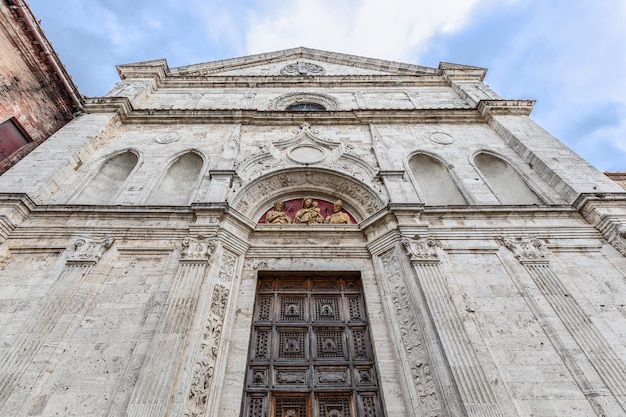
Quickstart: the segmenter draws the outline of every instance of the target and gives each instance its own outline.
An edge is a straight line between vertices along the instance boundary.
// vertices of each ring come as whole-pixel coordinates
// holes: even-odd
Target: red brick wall
[[[60,81],[59,75],[54,71],[43,52],[43,48],[39,45],[19,14],[20,8],[8,6],[4,0],[0,0],[0,123],[12,118],[18,122],[33,142],[13,153],[9,159],[0,164],[0,174],[9,169],[13,162],[20,159],[72,119],[72,115],[76,110],[71,98]]]

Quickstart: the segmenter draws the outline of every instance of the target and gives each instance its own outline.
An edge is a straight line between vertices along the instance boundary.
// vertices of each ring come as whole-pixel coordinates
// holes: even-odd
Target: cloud
[[[533,98],[538,100],[532,118],[601,169],[624,170],[626,158],[626,70],[626,3],[622,0],[583,0],[567,3],[538,0],[452,0],[433,2],[422,0],[290,0],[245,0],[227,3],[216,0],[134,0],[65,0],[63,7],[48,0],[29,0],[31,6],[82,92],[88,95],[102,95],[118,81],[114,65],[166,57],[171,67],[301,46],[433,66],[441,60],[487,67],[489,71],[486,81],[505,98]]]
[[[376,0],[320,0],[316,1],[298,0],[287,2],[269,0],[262,3],[263,7],[252,14],[250,27],[246,39],[249,54],[301,46],[375,57],[385,59],[411,61],[422,53],[429,38],[438,33],[450,33],[456,31],[468,21],[472,11],[481,0],[453,0],[435,3],[423,0],[390,0],[383,2]]]

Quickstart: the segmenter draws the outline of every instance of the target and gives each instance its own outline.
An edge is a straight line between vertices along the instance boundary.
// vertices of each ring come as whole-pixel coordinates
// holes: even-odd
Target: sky
[[[537,99],[531,118],[602,171],[626,171],[626,1],[622,0],[240,0],[228,1],[221,0],[29,0],[29,4],[82,94],[88,96],[103,96],[119,79],[114,65],[164,58],[174,67],[302,46],[312,48],[435,67],[443,61],[489,68],[485,82],[506,99]]]

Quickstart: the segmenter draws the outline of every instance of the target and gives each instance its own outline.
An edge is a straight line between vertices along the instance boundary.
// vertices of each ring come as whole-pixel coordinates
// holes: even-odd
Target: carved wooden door
[[[375,363],[368,326],[360,279],[354,276],[328,277],[274,277],[259,277],[254,312],[243,409],[243,417],[383,417],[379,394]]]

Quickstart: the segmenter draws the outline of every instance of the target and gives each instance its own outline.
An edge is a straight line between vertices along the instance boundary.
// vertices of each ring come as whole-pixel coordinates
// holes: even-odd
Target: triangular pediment
[[[291,49],[193,65],[171,68],[170,73],[174,75],[189,76],[278,76],[282,75],[309,76],[388,75],[435,75],[440,73],[439,69],[410,64],[318,50],[301,47]]]

